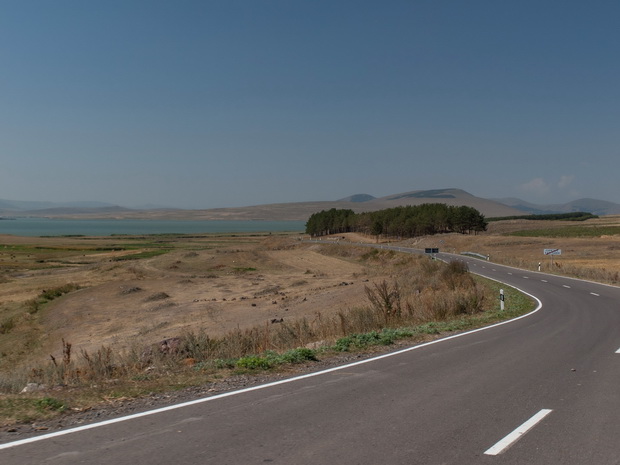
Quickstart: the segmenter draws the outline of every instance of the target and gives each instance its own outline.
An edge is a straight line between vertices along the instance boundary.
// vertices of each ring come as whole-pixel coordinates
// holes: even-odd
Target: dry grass
[[[29,382],[54,386],[73,386],[57,395],[60,405],[46,399],[47,392],[28,395],[31,413],[8,414],[4,421],[45,416],[62,411],[67,404],[77,408],[112,395],[132,396],[151,391],[204,382],[206,373],[235,369],[230,360],[267,351],[283,352],[292,348],[329,346],[343,336],[453,319],[472,318],[492,305],[492,292],[458,268],[445,267],[425,258],[347,245],[303,244],[290,235],[252,235],[232,237],[205,236],[82,238],[36,238],[0,237],[0,392],[17,392]],[[543,261],[543,270],[617,283],[620,270],[620,237],[575,238],[513,237],[507,232],[541,225],[515,221],[492,224],[488,232],[477,236],[450,235],[421,238],[401,244],[417,248],[434,247],[457,253],[469,251],[487,255],[494,261],[533,270]],[[3,411],[16,410],[23,396],[12,394],[0,398]],[[554,257],[554,265],[541,253],[544,248],[562,248],[562,255]],[[374,238],[346,235],[350,242],[374,242]],[[593,220],[610,225],[620,224],[620,218]],[[160,340],[177,341],[164,352]],[[134,260],[116,260],[139,253],[142,258]],[[165,254],[152,253],[167,249]]]

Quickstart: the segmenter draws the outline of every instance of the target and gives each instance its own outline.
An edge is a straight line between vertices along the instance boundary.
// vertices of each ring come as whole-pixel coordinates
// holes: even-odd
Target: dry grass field
[[[319,309],[325,313],[360,304],[364,297],[362,282],[369,272],[361,265],[349,260],[327,256],[314,251],[318,246],[299,246],[295,236],[221,236],[134,238],[32,238],[5,236],[0,239],[0,369],[7,370],[17,363],[44,359],[60,351],[62,339],[72,342],[74,352],[94,350],[103,345],[120,349],[141,339],[145,345],[176,336],[184,331],[200,328],[211,334],[222,334],[237,328],[246,328],[310,314]],[[69,294],[48,302],[41,298],[42,293],[68,285],[76,287]],[[37,307],[36,300],[44,300]]]
[[[173,337],[188,329],[203,328],[211,334],[222,334],[236,328],[248,328],[278,320],[311,315],[318,311],[328,313],[360,305],[365,301],[364,281],[385,279],[383,270],[370,268],[348,257],[331,256],[317,251],[318,245],[300,243],[298,235],[173,236],[137,236],[40,238],[5,236],[0,238],[0,368],[7,369],[16,362],[47,357],[61,348],[61,340],[71,341],[75,350],[92,350],[103,345],[122,347],[139,339],[147,343]],[[561,230],[566,227],[595,228],[620,226],[620,217],[604,217],[583,223],[516,220],[490,223],[488,231],[476,236],[453,234],[419,238],[400,242],[414,248],[439,247],[441,251],[458,253],[471,252],[489,256],[492,261],[535,270],[540,262],[544,270],[617,284],[620,271],[620,235],[579,237],[519,237],[505,234],[534,229]],[[34,303],[47,290],[59,289],[68,284],[80,289],[45,304],[39,312]],[[347,240],[351,242],[375,242],[374,238],[349,234]],[[552,258],[543,254],[544,248],[559,248],[563,253]],[[382,242],[396,242],[383,237]]]
[[[540,262],[542,271],[619,285],[620,281],[620,216],[607,216],[581,222],[557,221],[510,220],[490,223],[487,232],[476,236],[448,235],[423,238],[407,242],[415,247],[439,247],[442,251],[459,253],[472,252],[489,256],[491,261],[536,271]],[[544,249],[561,249],[561,255],[545,256]],[[516,235],[527,231],[535,231],[530,235]]]
[[[369,305],[367,288],[382,282],[392,282],[417,260],[428,259],[412,257],[405,259],[397,254],[374,255],[372,260],[364,259],[370,249],[333,244],[338,238],[325,238],[325,244],[303,242],[300,234],[241,234],[237,235],[174,235],[87,237],[30,237],[0,236],[0,378],[20,368],[63,360],[69,342],[73,354],[95,354],[104,346],[118,354],[131,347],[149,347],[163,340],[198,331],[212,338],[255,328],[277,328],[305,318],[311,323],[318,318],[337,320],[344,312]],[[535,270],[540,262],[544,271],[589,279],[618,285],[620,269],[620,217],[605,217],[581,223],[513,220],[491,223],[487,232],[474,236],[452,234],[417,238],[399,242],[391,238],[380,238],[380,242],[419,248],[439,247],[442,252],[469,252],[491,257],[492,261]],[[346,243],[376,242],[376,238],[345,233]],[[550,259],[542,253],[545,248],[559,248],[563,253]],[[528,235],[516,235],[532,230],[539,230]]]

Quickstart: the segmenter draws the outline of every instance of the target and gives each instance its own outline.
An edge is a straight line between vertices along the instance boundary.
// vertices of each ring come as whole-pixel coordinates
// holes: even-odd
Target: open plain
[[[406,259],[394,253],[370,254],[368,248],[354,246],[364,243],[399,245],[416,248],[437,247],[443,252],[476,254],[492,261],[535,271],[539,265],[543,271],[618,285],[620,269],[620,217],[603,217],[581,223],[513,220],[490,223],[488,231],[478,235],[449,234],[404,240],[348,234],[322,238],[320,242],[307,242],[308,237],[300,234],[172,235],[92,237],[0,237],[0,376],[25,367],[62,360],[69,342],[74,354],[94,354],[103,346],[120,353],[132,347],[147,347],[189,332],[201,331],[213,337],[258,327],[269,328],[304,318],[309,321],[336,316],[351,309],[368,305],[367,288],[382,282],[390,282],[424,258],[411,256]],[[561,249],[561,255],[544,256],[543,249]]]
[[[45,358],[61,349],[61,340],[71,341],[75,350],[93,350],[103,345],[123,347],[138,340],[149,343],[176,336],[184,331],[200,328],[211,334],[223,334],[237,328],[243,329],[288,319],[326,314],[361,305],[366,301],[365,283],[386,279],[393,270],[357,260],[364,252],[354,248],[347,252],[331,252],[323,245],[302,242],[303,234],[248,234],[244,235],[68,237],[29,237],[1,236],[0,241],[0,368],[6,370],[18,362]],[[489,257],[491,261],[533,270],[540,264],[542,270],[616,284],[620,270],[620,235],[590,234],[584,237],[549,237],[551,231],[573,227],[598,231],[620,226],[620,217],[612,216],[590,220],[585,223],[513,220],[490,223],[487,232],[477,235],[448,234],[398,241],[393,238],[379,238],[380,243],[400,244],[414,248],[437,247],[443,252],[463,253],[470,252]],[[66,296],[33,308],[34,303],[45,291],[74,285]],[[331,245],[337,241],[349,243],[378,242],[375,237],[347,234],[321,241]],[[546,236],[530,237],[509,235],[518,231],[534,230],[548,227]],[[561,255],[544,256],[543,249],[561,248]]]

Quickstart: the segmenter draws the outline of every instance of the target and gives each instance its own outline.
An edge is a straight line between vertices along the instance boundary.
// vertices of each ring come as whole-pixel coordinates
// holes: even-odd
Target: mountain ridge
[[[455,206],[472,206],[488,217],[516,216],[526,214],[561,213],[584,211],[599,215],[620,214],[620,204],[594,199],[581,199],[559,205],[536,205],[516,198],[488,199],[475,196],[461,189],[453,188],[444,189],[415,190],[376,198],[369,194],[357,194],[334,201],[319,201],[280,203],[235,207],[192,210],[171,208],[143,209],[133,209],[100,202],[70,202],[66,203],[9,201],[0,199],[0,216],[25,216],[59,218],[73,218],[92,219],[96,218],[186,220],[288,220],[305,221],[314,213],[332,208],[343,209],[350,209],[358,213],[408,205],[418,205],[424,203],[443,203]]]

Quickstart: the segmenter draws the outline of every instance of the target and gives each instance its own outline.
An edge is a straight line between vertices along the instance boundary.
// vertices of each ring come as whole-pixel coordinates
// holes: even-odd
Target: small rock
[[[46,386],[42,384],[34,383],[27,383],[27,385],[22,389],[21,393],[25,393],[42,391],[46,389]]]

